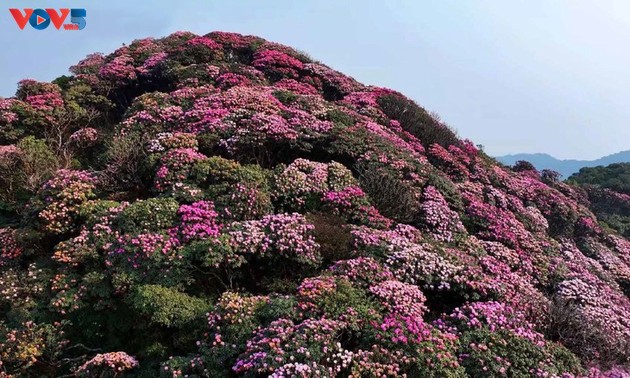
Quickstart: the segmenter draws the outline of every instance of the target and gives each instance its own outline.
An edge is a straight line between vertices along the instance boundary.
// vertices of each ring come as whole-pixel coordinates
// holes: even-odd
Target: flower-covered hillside
[[[181,31],[165,38],[138,40],[106,56],[95,53],[71,68],[72,74],[48,83],[23,80],[15,96],[0,101],[0,376],[203,377],[625,377],[630,359],[630,241],[600,226],[582,189],[558,181],[552,173],[502,167],[403,95],[388,89],[365,86],[291,48],[250,36],[219,32],[199,36]]]

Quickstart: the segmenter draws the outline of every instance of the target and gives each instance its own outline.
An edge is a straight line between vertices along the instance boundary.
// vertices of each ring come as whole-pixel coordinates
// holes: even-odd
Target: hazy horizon
[[[0,96],[13,96],[18,80],[25,78],[49,81],[66,73],[68,67],[92,52],[108,53],[136,38],[165,36],[180,29],[202,34],[215,30],[253,34],[303,50],[318,60],[364,83],[392,88],[405,94],[429,110],[436,112],[462,136],[483,145],[489,154],[546,153],[560,159],[592,160],[630,148],[630,110],[623,101],[630,97],[630,78],[623,74],[630,61],[630,54],[624,48],[630,36],[630,4],[622,1],[603,1],[594,6],[588,1],[535,1],[507,4],[492,1],[460,2],[452,0],[426,4],[410,1],[386,2],[353,0],[342,3],[330,0],[306,3],[283,0],[269,4],[235,1],[228,3],[191,0],[184,3],[162,0],[146,3],[135,3],[112,0],[106,4],[79,0],[57,4],[44,0],[8,0],[3,3],[0,19],[0,40],[6,48],[0,53],[3,74],[0,78]],[[34,30],[29,27],[20,31],[7,9],[13,8],[66,7],[87,9],[87,27],[81,31]]]

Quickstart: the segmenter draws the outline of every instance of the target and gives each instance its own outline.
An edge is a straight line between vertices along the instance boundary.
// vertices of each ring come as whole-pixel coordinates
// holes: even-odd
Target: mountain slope
[[[630,237],[630,163],[617,163],[602,167],[581,168],[579,172],[569,177],[568,181],[582,186],[588,195],[590,203],[590,207],[602,223],[618,232],[626,237]]]
[[[496,158],[501,163],[512,166],[518,161],[527,161],[533,164],[538,170],[550,169],[560,173],[563,177],[567,178],[573,174],[578,172],[582,167],[589,167],[604,166],[615,163],[619,163],[630,162],[630,151],[623,151],[614,154],[608,155],[598,159],[594,160],[561,159],[557,159],[547,154],[538,153],[532,154],[517,154],[501,156]]]
[[[216,31],[203,37],[182,31],[161,39],[140,39],[106,56],[93,54],[71,68],[72,75],[47,83],[22,81],[14,98],[0,100],[0,293],[0,376],[222,376],[453,377],[510,376],[615,377],[624,375],[630,358],[630,241],[599,227],[583,190],[530,170],[515,173],[502,167],[401,94],[391,90],[366,86],[292,49],[254,37]]]

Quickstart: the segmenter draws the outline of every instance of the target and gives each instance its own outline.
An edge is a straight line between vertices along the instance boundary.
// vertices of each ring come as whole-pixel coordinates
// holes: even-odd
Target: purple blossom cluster
[[[315,162],[304,159],[297,159],[274,177],[274,191],[272,199],[281,206],[290,209],[302,209],[309,200],[321,200],[329,190],[340,190],[356,182],[351,173],[346,167],[339,163],[333,162],[327,164]]]
[[[453,241],[455,235],[467,232],[461,221],[458,213],[450,209],[448,204],[439,191],[431,186],[425,188],[423,195],[423,200],[420,206],[420,211],[422,218],[427,230],[432,233],[432,236],[437,240],[448,242]]]
[[[369,291],[380,300],[382,304],[387,310],[391,314],[412,318],[421,319],[427,309],[424,303],[426,299],[423,293],[417,286],[407,284],[394,280],[388,280],[380,283],[369,288]]]
[[[325,319],[309,319],[297,324],[287,319],[280,319],[273,322],[267,327],[256,331],[251,339],[247,342],[246,350],[238,359],[232,369],[237,373],[244,373],[273,374],[278,369],[282,371],[295,369],[295,362],[309,365],[316,371],[321,370],[334,377],[350,364],[352,357],[352,353],[342,348],[337,341],[338,334],[343,328],[343,323],[337,321]]]
[[[518,336],[529,340],[540,345],[544,345],[544,336],[536,331],[533,325],[526,320],[524,315],[518,312],[513,308],[502,303],[498,302],[475,302],[456,309],[447,317],[447,322],[454,322],[460,332],[468,329],[475,328],[488,327],[490,331],[506,330],[512,332]]]
[[[192,148],[178,148],[166,152],[160,159],[160,166],[155,175],[155,181],[154,186],[159,191],[165,191],[169,189],[175,184],[186,180],[194,163],[205,160],[207,157]]]
[[[70,141],[81,147],[89,147],[93,145],[97,142],[98,138],[98,130],[89,127],[87,128],[83,128],[76,131],[70,136]]]
[[[108,352],[110,353],[98,354],[78,368],[76,372],[77,376],[93,376],[96,374],[104,374],[107,372],[115,375],[119,375],[125,372],[133,369],[138,366],[138,361],[133,357],[124,352]]]
[[[347,278],[356,285],[359,285],[368,288],[371,284],[386,281],[391,281],[395,278],[393,274],[388,268],[384,266],[375,259],[370,257],[360,257],[350,260],[340,260],[330,267],[329,270],[335,275]]]
[[[194,239],[204,239],[217,237],[220,233],[221,229],[221,225],[217,223],[217,219],[218,213],[214,210],[214,206],[212,202],[204,201],[200,201],[187,205],[181,205],[178,211],[181,222],[178,228],[177,233],[180,241],[187,242]]]
[[[124,54],[118,56],[106,63],[100,68],[98,73],[101,78],[119,83],[123,83],[127,81],[136,79],[136,71],[133,65],[133,58]]]
[[[79,209],[82,204],[95,197],[95,193],[97,181],[96,177],[88,171],[59,170],[53,178],[43,184],[37,196],[41,199],[42,207],[38,215],[44,229],[52,233],[61,234],[73,230],[76,226],[75,222],[78,215]]]
[[[256,68],[264,72],[279,75],[284,78],[298,78],[300,72],[304,67],[303,63],[297,59],[290,56],[280,51],[268,49],[270,50],[261,50],[256,53],[253,58],[252,65]]]
[[[16,241],[15,236],[16,230],[9,228],[0,228],[0,264],[6,260],[12,260],[18,257],[22,254],[23,250]]]
[[[312,236],[313,225],[309,224],[303,215],[296,213],[290,214],[281,214],[267,215],[260,220],[254,221],[237,222],[232,225],[229,233],[237,251],[246,255],[252,255],[264,258],[273,258],[278,256],[301,263],[309,265],[317,265],[321,258],[319,252],[319,246]]]
[[[146,267],[142,262],[155,256],[164,258],[166,264],[181,258],[177,253],[176,248],[179,244],[177,240],[167,235],[156,233],[146,233],[144,234],[139,234],[135,236],[125,235],[119,237],[115,244],[112,244],[108,253],[108,257],[105,263],[108,267],[117,268],[122,264],[126,264],[135,269],[140,269]]]

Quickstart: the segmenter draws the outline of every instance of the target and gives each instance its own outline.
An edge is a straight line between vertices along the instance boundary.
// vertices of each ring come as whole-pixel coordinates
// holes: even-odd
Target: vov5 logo
[[[8,9],[19,27],[22,31],[28,22],[34,29],[41,30],[46,29],[52,23],[57,30],[62,28],[65,30],[81,30],[85,28],[86,24],[85,18],[86,16],[86,9],[71,9],[63,8],[58,10],[54,9]],[[70,24],[64,22],[70,14]]]

